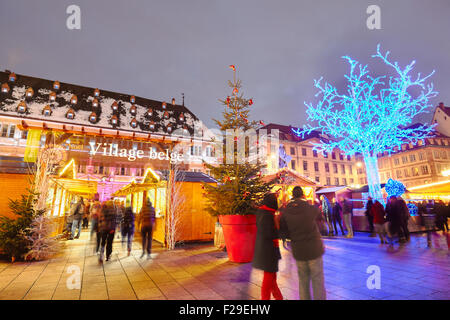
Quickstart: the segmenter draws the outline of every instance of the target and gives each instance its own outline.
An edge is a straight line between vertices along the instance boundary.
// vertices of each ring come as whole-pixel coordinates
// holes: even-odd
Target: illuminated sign
[[[136,159],[149,158],[147,159],[170,161],[170,163],[174,163],[183,161],[183,154],[175,152],[171,152],[167,149],[162,152],[157,152],[152,149],[146,151],[138,149],[119,149],[118,144],[108,143],[101,143],[89,142],[90,149],[90,153],[93,157],[97,154],[105,156],[110,156],[115,157],[126,158],[130,161],[135,161]]]

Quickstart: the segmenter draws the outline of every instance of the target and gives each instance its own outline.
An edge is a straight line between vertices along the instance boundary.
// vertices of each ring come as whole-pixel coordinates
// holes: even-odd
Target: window
[[[314,168],[317,173],[319,170],[319,166],[318,162],[314,162]]]
[[[423,175],[429,174],[428,167],[427,165],[422,165],[421,167],[421,171]]]
[[[326,185],[329,185],[327,186],[331,185],[331,181],[330,177],[326,177]]]
[[[354,184],[354,179],[352,178],[350,178],[350,184]]]
[[[402,163],[404,164],[408,162],[408,157],[407,156],[403,156],[402,159]]]
[[[410,177],[409,170],[408,169],[404,169],[404,176],[406,177]]]
[[[353,174],[352,169],[352,165],[349,165],[349,173],[352,174]]]
[[[295,161],[296,160],[292,160],[291,162],[291,166],[292,170],[296,171],[294,170],[296,170]]]
[[[344,160],[344,156],[341,154],[340,153],[339,157],[342,162]]]
[[[425,156],[423,152],[420,152],[419,155],[419,160],[421,161],[425,160]]]
[[[398,178],[402,178],[402,171],[400,170],[396,170],[397,179]]]
[[[347,155],[347,160],[350,161],[351,161],[351,156],[349,155]]]
[[[400,164],[399,159],[400,158],[394,158],[394,163],[395,165],[399,165]]]
[[[15,125],[10,125],[9,133],[9,137],[12,138],[14,138],[15,130]]]
[[[8,133],[8,129],[9,125],[7,124],[2,124],[2,132],[1,136],[3,137],[7,137]]]
[[[306,171],[308,170],[308,162],[307,161],[303,161],[303,170]]]
[[[307,156],[307,152],[306,148],[302,148],[302,156]]]
[[[339,186],[339,178],[335,178],[335,185],[338,186]]]
[[[347,181],[346,178],[343,178],[343,185],[346,186],[347,185]]]
[[[443,151],[441,151],[441,158],[443,159],[447,159],[447,155],[445,150]]]
[[[20,138],[24,139],[27,139],[28,133],[28,131],[27,130],[23,130],[22,133],[22,137]]]
[[[412,175],[415,176],[419,176],[419,169],[417,167],[413,167],[415,168],[412,168]]]
[[[345,165],[342,164],[341,167],[341,173],[343,174],[347,173],[345,171]]]
[[[390,172],[386,172],[386,179],[390,179],[391,177]]]
[[[323,152],[323,154],[324,158],[328,158],[328,153],[327,152]]]
[[[335,152],[332,152],[332,159],[336,160],[334,159],[336,159],[336,155]]]
[[[103,174],[104,167],[101,165],[99,167],[99,174]]]
[[[320,179],[319,176],[316,176],[315,179],[316,182],[320,183]]]
[[[410,158],[410,162],[415,162],[416,160],[415,154],[412,154],[408,157]]]
[[[338,169],[337,164],[333,164],[333,173],[338,173]]]
[[[318,155],[317,151],[315,150],[313,150],[313,157],[317,157]]]
[[[290,147],[290,151],[291,155],[295,155],[295,148],[294,147]]]
[[[440,159],[440,152],[436,150],[434,152],[434,158],[436,159]]]
[[[329,165],[329,163],[325,163],[325,172],[328,172],[326,173],[330,172]]]

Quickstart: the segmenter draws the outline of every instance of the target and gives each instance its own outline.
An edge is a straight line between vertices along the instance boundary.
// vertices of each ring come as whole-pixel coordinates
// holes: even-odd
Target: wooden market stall
[[[188,241],[206,241],[213,240],[216,220],[204,209],[206,205],[206,200],[203,196],[202,183],[215,184],[216,180],[205,174],[200,172],[196,172],[180,171],[176,176],[176,184],[179,184],[179,196],[183,198],[182,204],[177,214],[178,218],[177,237],[177,242]],[[161,243],[165,244],[168,198],[167,200],[168,171],[156,172],[148,168],[144,177],[141,182],[133,181],[113,194],[114,197],[119,197],[126,198],[127,203],[131,205],[134,212],[138,215],[144,203],[144,199],[147,198],[151,201],[156,212],[156,220],[153,232],[153,239]]]
[[[275,181],[274,186],[272,190],[275,192],[279,192],[280,194],[279,198],[280,204],[289,200],[292,196],[292,191],[295,186],[299,186],[302,187],[305,197],[308,202],[313,203],[315,198],[315,191],[318,186],[316,182],[288,168],[284,168],[273,174],[267,175],[262,178],[263,182]]]

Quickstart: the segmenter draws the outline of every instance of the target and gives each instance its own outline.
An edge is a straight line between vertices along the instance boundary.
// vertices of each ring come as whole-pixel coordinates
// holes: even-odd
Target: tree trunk
[[[382,194],[381,190],[379,174],[377,160],[377,156],[364,155],[364,159],[366,170],[367,180],[369,191],[369,195],[374,201],[377,200],[384,205],[385,203]]]

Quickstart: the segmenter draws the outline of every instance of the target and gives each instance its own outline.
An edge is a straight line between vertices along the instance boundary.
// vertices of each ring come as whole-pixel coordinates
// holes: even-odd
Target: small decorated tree
[[[360,154],[364,158],[370,196],[384,203],[382,196],[377,161],[377,155],[384,152],[391,153],[405,143],[415,144],[420,140],[433,136],[433,127],[425,125],[410,126],[415,116],[428,111],[431,106],[429,100],[438,94],[433,89],[433,83],[426,84],[433,72],[423,77],[419,72],[416,77],[410,74],[416,61],[414,61],[402,68],[397,62],[391,62],[388,57],[390,52],[383,54],[378,44],[376,55],[371,56],[378,59],[392,70],[393,74],[389,76],[371,76],[367,67],[347,56],[342,57],[350,64],[350,73],[344,76],[348,82],[347,92],[341,93],[331,84],[327,82],[323,83],[322,78],[314,82],[319,92],[315,95],[321,98],[317,104],[306,103],[309,124],[302,129],[294,130],[297,134],[302,136],[316,130],[321,131],[326,138],[314,145],[315,149],[324,152],[331,152],[336,148],[348,155]]]
[[[52,236],[51,234],[53,231],[53,224],[51,219],[47,215],[43,214],[38,214],[40,215],[36,215],[29,229],[30,235],[26,238],[30,241],[29,250],[25,257],[26,260],[43,260],[47,259],[51,257],[59,251],[60,246],[57,236]]]

